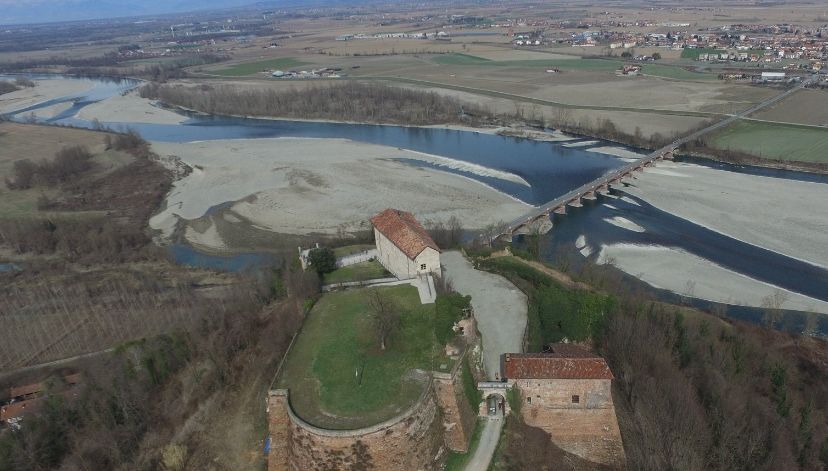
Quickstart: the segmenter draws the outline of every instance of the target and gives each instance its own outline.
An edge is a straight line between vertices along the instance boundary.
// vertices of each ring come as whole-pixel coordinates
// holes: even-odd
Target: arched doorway
[[[503,417],[505,413],[505,408],[506,406],[505,399],[502,395],[498,394],[492,394],[486,397],[487,413],[488,417]]]

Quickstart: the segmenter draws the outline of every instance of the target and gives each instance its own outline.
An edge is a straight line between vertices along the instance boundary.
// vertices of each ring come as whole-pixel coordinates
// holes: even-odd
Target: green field
[[[451,53],[437,56],[433,59],[434,62],[445,65],[469,65],[484,64],[494,62],[488,59],[461,53]]]
[[[711,146],[719,149],[740,151],[764,158],[788,161],[794,161],[828,163],[828,129],[822,129],[814,127],[747,121],[743,120],[716,133],[709,140]]]
[[[324,284],[330,284],[348,282],[362,281],[388,277],[392,276],[380,263],[375,260],[371,260],[340,268],[324,275]]]
[[[210,74],[226,76],[242,76],[251,75],[265,70],[286,69],[307,65],[307,63],[291,58],[279,58],[264,61],[243,63],[221,69],[210,71]]]
[[[656,64],[644,64],[642,70],[643,74],[660,77],[681,80],[716,80],[718,79],[716,75],[689,71],[680,67]]]
[[[280,388],[289,388],[291,405],[299,416],[314,425],[334,429],[349,429],[367,426],[392,418],[411,406],[420,396],[425,385],[424,379],[412,376],[413,369],[432,370],[446,361],[441,348],[436,345],[434,330],[435,304],[421,305],[416,288],[405,286],[378,288],[395,300],[402,313],[402,324],[399,331],[391,338],[386,351],[380,350],[374,331],[367,301],[368,288],[325,294],[317,303],[308,316],[297,339],[288,356],[278,383]]]
[[[565,59],[535,60],[518,60],[496,61],[470,55],[453,53],[435,56],[432,60],[433,62],[444,65],[469,65],[503,67],[526,67],[553,68],[577,70],[613,71],[620,67],[620,62],[615,60],[601,59],[585,59],[581,58]]]

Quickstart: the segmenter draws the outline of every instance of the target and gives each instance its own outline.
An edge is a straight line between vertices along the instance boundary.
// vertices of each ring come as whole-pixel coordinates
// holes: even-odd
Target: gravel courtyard
[[[501,276],[474,269],[472,265],[460,252],[451,251],[441,254],[441,263],[445,268],[443,273],[451,282],[458,293],[472,296],[471,303],[478,323],[478,327],[483,339],[483,364],[489,380],[493,380],[500,369],[500,356],[505,353],[522,353],[523,337],[527,320],[527,297],[510,282]]]

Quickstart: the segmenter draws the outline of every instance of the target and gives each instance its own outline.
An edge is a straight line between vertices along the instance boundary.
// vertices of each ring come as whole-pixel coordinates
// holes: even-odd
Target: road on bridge
[[[740,119],[745,117],[757,111],[780,101],[799,90],[819,80],[822,75],[816,74],[795,87],[791,88],[748,109],[674,141],[667,145],[650,153],[640,159],[602,176],[534,209],[528,213],[508,223],[504,231],[496,237],[511,236],[515,230],[540,218],[549,214],[557,208],[581,197],[590,192],[594,192],[613,181],[617,180],[637,169],[655,161],[665,154],[674,152],[680,146],[707,134],[725,127]]]

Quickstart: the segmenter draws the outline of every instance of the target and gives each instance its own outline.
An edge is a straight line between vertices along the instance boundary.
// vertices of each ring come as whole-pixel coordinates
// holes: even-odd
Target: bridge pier
[[[566,213],[566,205],[564,204],[555,208],[553,211],[554,214],[565,215]]]
[[[581,202],[581,197],[576,197],[568,202],[567,204],[574,207],[581,207],[583,206]]]

